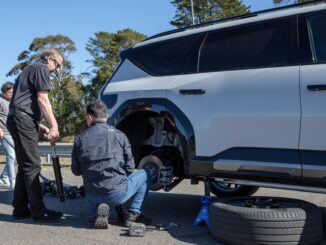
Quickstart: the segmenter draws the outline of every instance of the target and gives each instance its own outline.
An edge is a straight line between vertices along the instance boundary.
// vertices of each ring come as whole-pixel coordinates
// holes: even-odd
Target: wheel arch
[[[144,115],[145,117],[151,115],[164,116],[170,118],[173,122],[181,139],[184,159],[184,165],[185,174],[188,175],[189,173],[189,165],[190,161],[195,154],[195,139],[194,130],[192,125],[189,120],[183,112],[174,104],[166,98],[141,98],[137,99],[128,100],[121,104],[115,112],[109,117],[108,123],[118,128],[125,120],[129,120],[138,113]]]

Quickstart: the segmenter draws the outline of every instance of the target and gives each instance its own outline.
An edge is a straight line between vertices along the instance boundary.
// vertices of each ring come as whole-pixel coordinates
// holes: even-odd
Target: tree
[[[50,35],[48,36],[35,38],[30,45],[28,50],[23,51],[18,55],[18,59],[19,63],[14,66],[6,75],[8,76],[12,76],[16,75],[21,72],[24,68],[34,61],[39,60],[41,52],[48,48],[57,48],[61,50],[65,55],[65,57],[68,57],[70,53],[76,51],[75,45],[73,41],[68,37],[60,35]],[[71,64],[68,59],[64,66],[67,70],[71,69]]]
[[[88,61],[92,64],[92,72],[83,74],[89,76],[93,75],[93,78],[91,78],[90,83],[85,87],[86,101],[89,101],[97,98],[99,90],[103,86],[105,82],[112,74],[114,70],[120,61],[119,55],[121,51],[126,49],[145,39],[146,37],[145,35],[130,29],[126,29],[116,32],[118,33],[99,32],[95,33],[95,37],[89,39],[88,43],[86,45],[86,49],[92,57],[92,59]]]
[[[194,12],[195,20],[197,24],[205,22],[212,20],[217,19],[234,16],[236,15],[245,14],[249,12],[250,7],[243,4],[241,0],[193,0],[194,8]],[[182,28],[188,26],[192,24],[191,0],[172,0],[171,3],[177,8],[176,13],[173,19],[170,23],[178,28]]]
[[[49,97],[52,105],[54,113],[58,121],[60,136],[62,137],[75,134],[81,131],[85,126],[83,112],[84,112],[83,95],[83,86],[80,78],[77,78],[72,75],[72,65],[68,58],[70,54],[76,50],[74,42],[68,37],[60,35],[50,36],[35,38],[30,45],[28,50],[26,50],[19,54],[18,59],[19,63],[14,66],[8,73],[7,76],[11,76],[16,75],[31,63],[38,60],[42,51],[48,48],[58,48],[64,53],[66,60],[65,64],[60,72],[52,73],[50,78],[53,88],[50,93]]]

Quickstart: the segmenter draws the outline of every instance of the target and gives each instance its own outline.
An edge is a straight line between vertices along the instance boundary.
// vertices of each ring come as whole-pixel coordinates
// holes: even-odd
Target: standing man
[[[104,229],[108,228],[109,205],[120,205],[131,199],[131,204],[125,218],[125,225],[130,226],[131,222],[149,223],[151,220],[143,215],[143,205],[149,190],[152,176],[143,169],[133,172],[135,165],[129,141],[124,133],[107,124],[108,114],[106,105],[101,101],[94,101],[87,106],[86,113],[87,124],[89,128],[76,138],[73,149],[72,156],[72,172],[76,175],[82,175],[85,189],[86,197],[91,206],[91,215],[96,215],[95,224],[96,228]]]
[[[47,49],[40,55],[40,62],[33,63],[25,68],[17,78],[14,87],[13,97],[10,104],[7,123],[7,127],[14,140],[18,166],[18,170],[16,178],[16,183],[14,191],[13,206],[14,207],[13,214],[14,218],[24,218],[31,217],[36,221],[47,221],[58,220],[62,217],[62,213],[49,210],[44,205],[39,176],[41,169],[38,147],[39,131],[48,135],[48,141],[54,143],[59,136],[58,125],[53,113],[48,94],[52,87],[50,83],[50,73],[59,71],[64,62],[64,55],[57,49]],[[43,115],[50,125],[50,129],[39,123]]]
[[[13,190],[15,185],[15,178],[16,178],[14,169],[15,157],[14,143],[12,138],[7,128],[6,123],[9,110],[9,104],[13,94],[13,85],[10,81],[3,84],[1,89],[2,93],[2,96],[0,96],[0,138],[4,147],[5,152],[6,156],[6,165],[3,171],[0,176],[0,183],[6,186],[10,186],[10,189]]]

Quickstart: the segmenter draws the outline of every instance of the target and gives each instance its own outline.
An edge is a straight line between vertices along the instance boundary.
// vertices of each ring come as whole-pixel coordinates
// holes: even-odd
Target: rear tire
[[[322,217],[320,209],[315,205],[304,201],[284,198],[260,197],[248,197],[246,198],[234,198],[226,199],[222,202],[218,202],[211,204],[209,212],[211,233],[216,239],[224,244],[242,244],[246,245],[265,244],[318,244],[322,238]]]
[[[253,186],[249,186],[234,184],[227,184],[222,181],[212,180],[210,182],[210,187],[211,193],[212,193],[218,197],[223,197],[221,198],[228,197],[236,197],[249,196],[255,193],[259,188],[260,187]]]

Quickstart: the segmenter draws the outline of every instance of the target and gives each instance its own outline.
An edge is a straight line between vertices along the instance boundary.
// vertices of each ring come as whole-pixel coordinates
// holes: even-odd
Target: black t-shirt
[[[38,105],[37,100],[37,92],[42,91],[49,91],[52,87],[49,80],[50,74],[47,65],[39,62],[35,62],[24,69],[17,78],[15,82],[13,96],[9,108],[24,112],[29,115],[35,120],[39,121],[42,117],[42,114]]]

